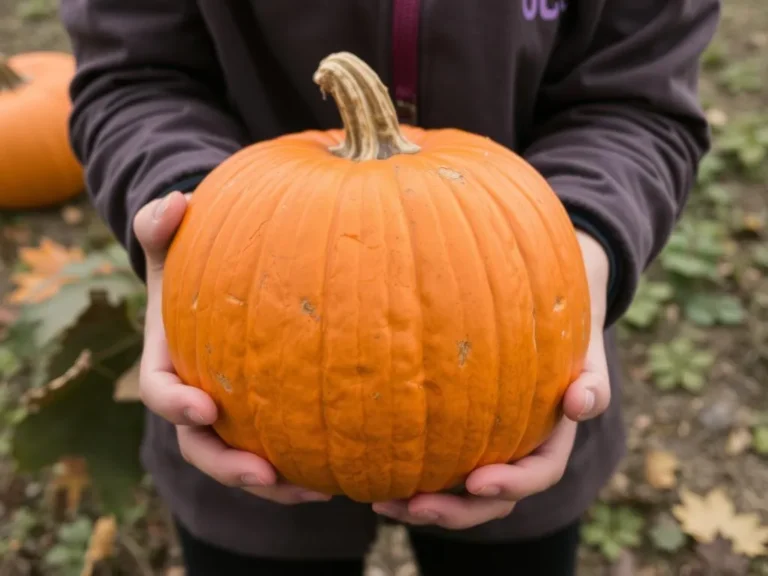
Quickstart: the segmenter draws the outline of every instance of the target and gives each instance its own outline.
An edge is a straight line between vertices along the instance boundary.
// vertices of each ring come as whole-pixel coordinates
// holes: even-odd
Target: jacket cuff
[[[631,303],[637,286],[639,275],[634,255],[620,227],[611,221],[610,217],[597,208],[590,207],[570,202],[566,199],[561,198],[575,228],[588,234],[600,244],[608,257],[609,265],[609,273],[608,292],[606,296],[606,320],[604,328],[610,328],[626,311]]]
[[[175,191],[179,191],[183,193],[192,192],[208,174],[210,172],[206,171],[189,175],[167,187],[161,192],[161,197]]]

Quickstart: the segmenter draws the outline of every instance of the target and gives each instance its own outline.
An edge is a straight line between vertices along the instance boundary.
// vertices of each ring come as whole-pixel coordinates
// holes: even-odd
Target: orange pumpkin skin
[[[71,104],[68,89],[75,70],[75,60],[70,54],[55,52],[29,52],[16,55],[0,63],[0,209],[23,209],[47,207],[61,203],[81,193],[84,188],[83,170],[70,147],[68,125]]]
[[[312,131],[288,135],[243,149],[211,173],[197,188],[168,254],[164,275],[163,316],[173,364],[184,382],[208,392],[220,409],[215,429],[228,445],[265,457],[289,482],[330,494],[341,494],[365,503],[451,489],[479,466],[516,460],[540,446],[560,418],[563,392],[582,371],[590,332],[589,295],[579,246],[567,213],[545,180],[517,154],[485,138],[454,129],[426,130],[404,126],[401,134],[421,150],[379,160],[353,161],[328,152],[343,141],[343,131]]]

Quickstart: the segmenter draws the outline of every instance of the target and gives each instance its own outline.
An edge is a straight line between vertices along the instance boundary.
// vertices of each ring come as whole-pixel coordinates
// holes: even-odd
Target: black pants
[[[552,535],[534,540],[503,543],[481,543],[447,540],[414,532],[409,534],[419,568],[422,576],[512,576],[572,576],[576,574],[576,564],[579,541],[579,524],[576,523]],[[215,547],[196,539],[177,523],[182,547],[187,576],[361,576],[363,572],[363,560],[297,560],[257,558],[238,555]]]

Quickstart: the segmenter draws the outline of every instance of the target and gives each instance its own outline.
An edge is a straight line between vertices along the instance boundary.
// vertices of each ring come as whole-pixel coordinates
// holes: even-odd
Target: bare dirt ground
[[[762,0],[727,0],[720,32],[704,61],[702,99],[715,129],[715,150],[707,161],[683,222],[660,259],[654,265],[630,315],[622,324],[622,348],[626,371],[624,405],[629,436],[629,454],[597,507],[587,516],[580,574],[658,576],[740,574],[768,576],[768,557],[743,552],[768,521],[768,236],[768,11]],[[57,516],[45,495],[49,475],[34,477],[15,475],[10,460],[0,453],[0,555],[0,574],[79,574],[79,562],[98,511],[84,503],[74,519]],[[179,576],[178,555],[164,515],[149,485],[143,492],[130,525],[121,528],[120,548],[99,574],[139,576],[158,574]],[[80,215],[76,222],[63,210],[0,216],[0,295],[10,290],[9,275],[16,265],[18,247],[35,244],[42,234],[66,245],[89,245],[104,232],[83,197],[70,204]],[[58,21],[55,3],[49,0],[0,0],[0,51],[9,54],[32,49],[69,49],[68,41]],[[701,528],[719,522],[715,508],[700,508],[698,520],[686,521],[685,494],[704,495],[717,488],[737,513],[757,513],[757,520],[742,523],[742,534],[707,542]],[[370,556],[369,575],[417,575],[403,531],[386,527]]]

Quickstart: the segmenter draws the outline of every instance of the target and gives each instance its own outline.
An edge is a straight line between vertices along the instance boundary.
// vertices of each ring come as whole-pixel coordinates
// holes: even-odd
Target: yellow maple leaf
[[[17,287],[8,297],[8,301],[13,304],[38,303],[46,300],[58,293],[62,286],[77,279],[61,273],[67,266],[73,263],[83,262],[85,255],[79,247],[67,248],[48,238],[43,238],[37,248],[31,247],[24,247],[19,250],[19,259],[29,267],[28,271],[16,273],[10,278]]]
[[[684,488],[680,492],[681,504],[676,506],[672,510],[673,515],[680,521],[682,530],[700,542],[707,543],[714,541],[724,520],[730,518],[734,512],[733,504],[722,489],[713,489],[706,497],[702,497]]]
[[[768,553],[768,527],[761,526],[760,520],[757,514],[751,513],[733,516],[725,525],[721,527],[721,533],[732,542],[734,552],[750,557],[756,557]]]
[[[765,555],[768,551],[768,527],[762,526],[758,514],[737,514],[734,505],[722,488],[712,489],[704,498],[684,488],[680,492],[681,503],[672,509],[673,515],[680,521],[682,530],[701,543],[712,543],[719,534],[730,541],[735,553],[750,557]]]

